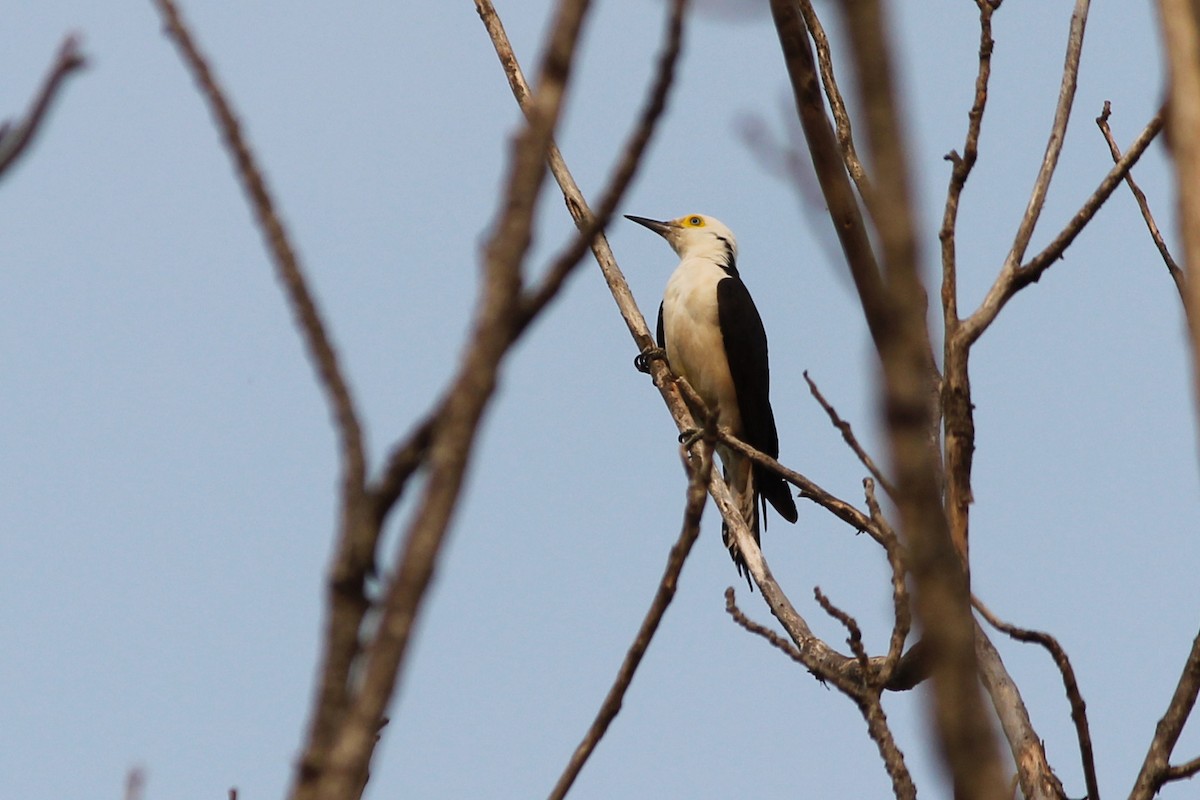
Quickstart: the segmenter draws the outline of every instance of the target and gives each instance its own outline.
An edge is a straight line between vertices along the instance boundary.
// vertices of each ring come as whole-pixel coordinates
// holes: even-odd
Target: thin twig
[[[86,60],[80,51],[78,37],[69,34],[61,44],[56,58],[24,118],[15,124],[7,121],[0,125],[0,177],[4,174],[25,152],[39,131],[49,109],[68,77],[86,66]]]
[[[1169,766],[1164,774],[1165,782],[1189,779],[1200,772],[1200,756],[1189,761],[1179,765]]]
[[[736,604],[735,591],[733,587],[728,587],[725,591],[726,609],[735,623],[747,631],[764,639],[772,646],[784,653],[793,661],[802,666],[808,667],[804,657],[795,644],[766,627],[755,622],[745,615]],[[824,677],[810,669],[812,674],[824,683]]]
[[[1163,127],[1165,114],[1161,110],[1150,121],[1081,207],[1050,244],[1023,266],[1011,270],[1003,269],[979,307],[972,315],[964,320],[958,331],[958,338],[967,343],[973,343],[993,321],[1003,307],[1020,289],[1039,280],[1046,269],[1059,259],[1140,158]]]
[[[748,445],[732,434],[728,428],[718,426],[717,434],[720,441],[748,457],[753,461],[777,473],[790,483],[800,489],[800,497],[813,501],[859,531],[864,531],[881,544],[883,543],[880,533],[871,519],[851,504],[831,494],[805,476],[784,466],[775,459]]]
[[[1049,652],[1061,674],[1067,698],[1071,707],[1071,715],[1075,726],[1087,792],[1088,800],[1100,800],[1095,767],[1094,753],[1086,711],[1086,704],[1079,689],[1075,674],[1067,654],[1055,637],[1045,632],[1024,629],[1003,621],[996,617],[978,597],[972,596],[972,603],[990,625],[1018,641],[1038,644]]]
[[[402,495],[408,480],[424,461],[433,438],[433,433],[442,405],[439,403],[438,409],[421,420],[404,440],[394,446],[381,475],[373,485],[371,491],[374,508],[374,515],[377,525],[382,525],[387,515]]]
[[[841,419],[836,410],[825,398],[815,383],[810,377],[806,369],[802,374],[810,389],[811,394],[826,412],[835,428],[839,430],[845,442],[855,454],[863,465],[873,477],[884,489],[891,498],[895,496],[894,488],[878,468],[874,461],[857,440],[849,423]]]
[[[697,464],[693,466],[686,453],[681,453],[685,469],[689,476],[682,527],[678,539],[671,549],[667,564],[651,605],[623,661],[616,678],[586,734],[573,753],[566,767],[549,796],[550,800],[560,800],[565,797],[582,768],[620,710],[625,694],[644,655],[669,605],[674,597],[683,566],[699,534],[702,514],[706,504],[708,484],[712,463],[712,450],[709,444],[701,442],[696,448],[698,455]]]
[[[893,529],[884,516],[875,494],[875,483],[868,477],[863,482],[865,499],[871,518],[877,529],[892,571],[893,614],[894,618],[887,656],[878,678],[880,684],[886,686],[891,683],[902,658],[904,646],[911,628],[911,610],[907,586],[907,571],[905,551]]]
[[[822,82],[832,115],[844,165],[865,203],[869,206],[873,200],[873,192],[869,177],[859,158],[854,141],[851,120],[836,80],[829,41],[822,24],[810,0],[800,0],[799,6],[815,48]]]
[[[1151,212],[1145,194],[1133,178],[1132,170],[1125,175],[1125,181],[1134,196],[1152,239],[1169,273],[1186,308],[1186,276],[1170,252]],[[1096,122],[1109,147],[1114,163],[1119,162],[1121,158],[1121,153],[1108,122],[1111,116],[1111,101],[1105,100],[1101,115],[1096,118]]]
[[[598,233],[606,227],[636,172],[660,118],[666,107],[667,95],[674,83],[675,71],[682,45],[684,17],[688,0],[672,0],[665,39],[658,61],[655,78],[633,132],[626,144],[609,181],[594,212],[585,216],[583,208],[567,202],[580,232],[551,264],[538,288],[526,293],[522,300],[522,328],[555,296],[568,276],[576,267]]]
[[[814,587],[814,596],[818,603],[824,611],[843,625],[849,634],[846,640],[859,663],[864,680],[869,679],[870,671],[867,653],[863,645],[861,631],[855,619],[849,614],[834,605],[819,587]]]
[[[1071,19],[1058,102],[1044,156],[1028,202],[1003,269],[1012,271],[1021,263],[1043,207],[1065,137],[1077,84],[1079,65],[1090,4],[1090,0],[1076,0]]]
[[[325,390],[340,441],[341,454],[346,471],[346,481],[362,488],[365,471],[361,429],[351,394],[313,296],[309,290],[290,238],[275,208],[275,204],[229,100],[217,82],[207,61],[200,52],[176,5],[174,0],[153,0],[162,15],[169,36],[178,49],[209,106],[235,167],[238,179],[247,195],[276,267],[278,278],[284,287],[318,375],[321,386]]]

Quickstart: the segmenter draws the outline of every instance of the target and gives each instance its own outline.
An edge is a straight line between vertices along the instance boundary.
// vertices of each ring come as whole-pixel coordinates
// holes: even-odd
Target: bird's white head
[[[658,221],[638,216],[626,215],[628,219],[649,228],[662,236],[682,259],[693,257],[706,257],[723,262],[731,268],[735,265],[737,253],[737,243],[732,231],[720,221],[712,217],[699,214],[691,214],[667,221]]]

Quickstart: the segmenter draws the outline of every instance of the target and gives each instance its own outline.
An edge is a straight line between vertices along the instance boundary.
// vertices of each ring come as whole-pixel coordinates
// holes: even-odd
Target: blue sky
[[[333,535],[336,457],[330,422],[257,234],[205,110],[148,2],[43,2],[10,8],[0,35],[0,111],[23,111],[65,32],[80,33],[91,67],[69,84],[34,151],[0,185],[0,344],[6,396],[0,422],[0,719],[0,795],[68,800],[117,795],[131,766],[147,769],[147,798],[281,797],[302,738],[317,655],[322,574]],[[635,348],[590,262],[510,357],[400,688],[368,796],[527,798],[547,793],[599,705],[652,595],[682,517],[685,484],[671,423],[648,379],[631,368]],[[1200,561],[1195,415],[1178,298],[1126,191],[1119,192],[1059,264],[1007,306],[972,358],[978,437],[971,546],[974,589],[1002,617],[1056,634],[1072,656],[1091,719],[1102,790],[1127,792],[1200,622],[1195,600]],[[457,362],[517,112],[473,4],[212,2],[183,7],[247,127],[335,339],[365,418],[374,463],[434,399]],[[763,166],[738,133],[750,118],[785,137],[787,86],[768,15],[706,13],[689,23],[679,85],[623,212],[661,218],[699,211],[722,218],[739,236],[740,266],[769,330],[782,459],[845,499],[859,501],[862,470],[808,394],[800,373],[806,369],[879,457],[871,351],[852,288],[828,249],[828,221]],[[728,621],[721,592],[735,584],[743,609],[765,622],[769,612],[737,581],[711,510],[674,602],[614,725],[576,784],[572,797],[888,797],[888,780],[852,704]],[[961,308],[975,308],[1006,253],[1046,143],[1072,3],[1006,3],[995,17],[994,75],[979,164],[964,195],[959,238]],[[1162,82],[1151,4],[1096,4],[1090,19],[1074,118],[1033,249],[1047,243],[1109,169],[1108,150],[1091,120],[1112,99],[1117,139],[1128,144],[1157,108]],[[896,3],[895,25],[920,203],[924,260],[933,274],[949,149],[961,147],[975,74],[976,8],[969,0]],[[596,2],[558,140],[587,194],[598,191],[637,110],[659,46],[663,5],[649,0]],[[885,648],[890,604],[886,563],[872,543],[806,503],[797,526],[771,524],[763,545],[774,572],[819,633],[840,647],[845,635],[811,600],[814,584],[860,621],[872,652]],[[998,641],[1070,796],[1084,794],[1069,712],[1054,666],[1042,652]],[[652,315],[674,260],[665,244],[640,227],[617,220],[608,235],[645,314]],[[943,797],[917,694],[888,697],[886,709],[925,796]],[[524,65],[533,66],[549,5],[503,1],[498,7]],[[543,198],[530,270],[536,272],[573,230],[553,186]],[[1172,240],[1172,201],[1162,147],[1155,144],[1136,172]],[[1200,748],[1193,729],[1176,750],[1182,760]]]

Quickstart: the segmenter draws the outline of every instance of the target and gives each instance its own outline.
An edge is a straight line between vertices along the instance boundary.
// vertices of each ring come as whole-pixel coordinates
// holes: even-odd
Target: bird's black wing
[[[657,343],[658,347],[665,350],[666,345],[665,342],[664,323],[663,306],[664,304],[660,302],[660,306],[658,311],[656,335]]]
[[[735,388],[743,428],[742,437],[748,444],[774,458],[778,458],[779,448],[778,436],[769,396],[769,371],[767,338],[759,313],[744,283],[734,274],[719,280],[717,287],[718,316],[731,375]],[[785,519],[794,523],[799,515],[787,483],[776,474],[755,464],[754,471],[758,490]]]

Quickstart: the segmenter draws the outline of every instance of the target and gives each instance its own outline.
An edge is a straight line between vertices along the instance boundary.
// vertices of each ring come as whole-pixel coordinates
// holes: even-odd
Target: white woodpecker
[[[779,453],[778,435],[769,397],[768,347],[766,334],[758,311],[736,268],[737,244],[731,229],[712,217],[695,214],[664,222],[626,214],[629,219],[663,236],[681,259],[667,283],[657,322],[657,340],[674,372],[687,380],[723,425],[744,442],[776,459]],[[788,485],[782,477],[725,446],[717,446],[727,480],[740,511],[756,541],[760,540],[758,498],[770,503],[783,518],[794,524],[799,515]],[[727,526],[723,526],[723,538],[740,574],[748,570]]]

